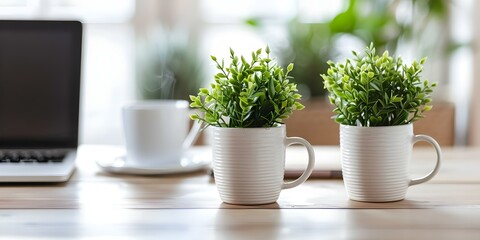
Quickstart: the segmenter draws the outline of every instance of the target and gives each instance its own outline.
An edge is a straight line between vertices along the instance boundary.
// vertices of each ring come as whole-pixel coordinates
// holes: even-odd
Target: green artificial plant
[[[230,64],[226,65],[224,60],[218,61],[215,56],[211,56],[219,71],[214,77],[215,82],[211,84],[211,89],[201,88],[197,96],[190,96],[191,102],[190,106],[199,110],[202,114],[192,114],[191,118],[212,126],[238,128],[272,127],[280,123],[291,115],[294,110],[299,110],[305,107],[297,101],[302,97],[297,91],[296,84],[289,81],[294,78],[288,75],[293,69],[293,64],[289,64],[286,71],[275,63],[270,57],[270,50],[268,45],[265,50],[266,56],[262,55],[262,49],[259,49],[251,54],[251,60],[247,61],[243,56],[237,56],[234,51],[230,48]]]
[[[329,93],[330,103],[336,106],[334,110],[336,122],[347,125],[371,127],[376,126],[389,126],[407,124],[423,118],[423,113],[432,109],[430,94],[437,83],[430,83],[420,77],[426,57],[418,62],[414,60],[410,66],[403,63],[402,57],[391,57],[387,50],[380,56],[376,55],[376,51],[372,43],[365,51],[365,55],[361,56],[352,50],[354,56],[353,60],[347,58],[345,63],[339,63],[327,62],[330,66],[326,74],[321,75],[324,80],[324,84]]]

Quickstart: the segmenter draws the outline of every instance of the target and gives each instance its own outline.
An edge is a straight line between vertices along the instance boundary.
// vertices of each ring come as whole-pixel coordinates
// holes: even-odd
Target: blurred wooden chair
[[[295,111],[291,117],[286,121],[287,129],[287,136],[296,136],[304,138],[309,141],[312,145],[339,145],[339,125],[330,117],[334,116],[332,112],[333,108],[327,101],[312,101],[305,103],[306,108],[300,111]],[[454,129],[455,119],[455,115],[454,104],[450,103],[435,103],[434,101],[432,110],[426,113],[424,118],[414,123],[414,134],[425,134],[434,138],[442,146],[453,146],[455,133]],[[428,143],[420,143],[416,145],[428,146]]]

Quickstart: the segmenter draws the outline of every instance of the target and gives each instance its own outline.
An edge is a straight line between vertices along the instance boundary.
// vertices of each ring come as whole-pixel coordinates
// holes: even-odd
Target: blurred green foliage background
[[[421,46],[420,55],[428,55],[435,51],[439,51],[439,45],[434,41],[441,41],[442,37],[446,37],[445,32],[437,31],[432,37],[431,33],[424,30],[433,23],[441,26],[447,26],[449,0],[346,0],[347,7],[345,11],[339,13],[328,21],[320,23],[303,23],[298,16],[290,21],[287,26],[288,46],[276,50],[281,65],[287,66],[291,61],[296,65],[291,75],[296,77],[294,81],[303,86],[299,87],[303,95],[313,98],[321,97],[327,93],[318,75],[326,72],[328,66],[326,62],[339,57],[339,48],[351,49],[351,46],[341,46],[340,37],[347,35],[363,43],[363,46],[368,46],[372,41],[379,53],[388,50],[394,55],[400,43],[402,43]],[[247,19],[246,24],[259,29],[263,26],[261,18]],[[446,54],[453,44],[449,43],[445,49],[440,49],[441,54]],[[434,44],[417,44],[416,42],[428,40]]]

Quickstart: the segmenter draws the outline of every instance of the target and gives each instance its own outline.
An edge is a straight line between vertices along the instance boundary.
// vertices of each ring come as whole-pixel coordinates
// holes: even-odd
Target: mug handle
[[[185,150],[189,149],[196,141],[205,127],[205,123],[204,122],[200,123],[198,121],[194,121],[192,126],[182,145],[182,149]]]
[[[299,137],[286,137],[284,145],[287,147],[294,144],[300,144],[306,147],[306,148],[308,152],[308,164],[306,169],[300,177],[293,181],[284,183],[283,182],[282,189],[286,189],[293,188],[301,184],[306,181],[311,174],[314,168],[315,162],[315,154],[313,149],[310,143],[304,139]]]
[[[434,168],[430,173],[423,177],[415,179],[410,180],[409,186],[420,184],[428,181],[432,179],[438,172],[440,168],[442,158],[442,154],[440,146],[437,142],[436,140],[429,136],[425,135],[416,135],[413,137],[412,144],[414,144],[420,141],[425,141],[429,143],[435,148],[437,156],[437,159],[436,164]]]

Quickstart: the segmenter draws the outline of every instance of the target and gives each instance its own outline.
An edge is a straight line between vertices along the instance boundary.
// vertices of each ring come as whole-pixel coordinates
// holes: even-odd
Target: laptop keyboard
[[[26,151],[22,150],[20,151],[0,151],[0,164],[3,163],[39,163],[62,162],[66,154],[66,151],[54,150],[40,150]]]

